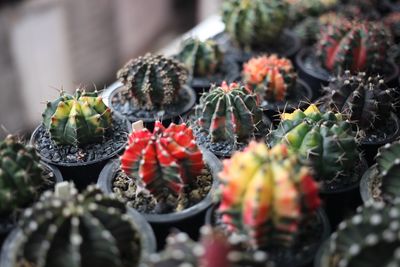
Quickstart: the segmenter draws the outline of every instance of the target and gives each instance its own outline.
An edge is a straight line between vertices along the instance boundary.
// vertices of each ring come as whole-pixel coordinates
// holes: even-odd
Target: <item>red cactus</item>
[[[181,194],[183,189],[186,185],[191,183],[191,180],[198,176],[204,167],[202,153],[195,142],[192,129],[183,124],[178,125],[172,124],[166,129],[158,120],[152,133],[145,128],[135,131],[129,136],[127,149],[121,158],[121,169],[130,177],[136,179],[140,179],[148,190],[159,200],[164,199],[170,193],[177,196]]]

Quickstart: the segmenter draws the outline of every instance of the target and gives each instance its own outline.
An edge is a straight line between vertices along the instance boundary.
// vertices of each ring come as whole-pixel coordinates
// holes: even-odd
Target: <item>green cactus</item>
[[[225,0],[222,5],[223,14],[222,15],[223,22],[225,23],[225,31],[242,47],[247,48],[262,46],[268,43],[273,43],[277,41],[282,33],[288,18],[288,5],[285,1],[279,0],[272,0],[268,1],[260,0]]]
[[[283,0],[289,3],[290,9],[290,20],[293,22],[298,22],[306,18],[316,17],[329,10],[333,9],[338,4],[339,0]]]
[[[385,83],[382,77],[378,75],[374,76],[367,76],[366,73],[361,72],[356,75],[351,75],[350,71],[346,71],[343,75],[339,76],[331,81],[325,91],[327,92],[326,101],[326,105],[330,110],[344,114],[349,120],[353,122],[364,132],[369,132],[374,130],[386,122],[391,115],[391,112],[395,111],[395,105],[398,93],[396,88],[389,88]]]
[[[399,266],[400,262],[400,228],[399,224],[400,208],[399,204],[385,206],[383,202],[377,203],[368,202],[364,207],[359,207],[355,215],[339,224],[338,230],[331,235],[322,254],[320,267],[386,267]]]
[[[220,49],[218,45],[215,41],[210,39],[205,41],[202,41],[196,38],[189,38],[183,42],[181,49],[176,58],[183,63],[192,74],[195,77],[203,77],[215,74],[221,67],[223,60],[223,54]]]
[[[52,140],[57,144],[63,145],[67,144],[75,146],[79,146],[91,143],[102,141],[108,129],[112,127],[113,120],[111,111],[104,103],[101,96],[98,96],[97,91],[93,92],[87,92],[77,89],[74,95],[70,95],[62,91],[59,98],[52,102],[47,102],[46,109],[42,115],[45,128],[49,131]]]
[[[280,143],[287,144],[289,148],[297,152],[301,159],[307,162],[311,165],[316,173],[316,179],[329,183],[338,178],[343,177],[347,177],[352,173],[359,161],[359,155],[357,148],[356,134],[352,129],[351,123],[343,120],[341,115],[331,112],[321,113],[315,105],[310,105],[305,111],[297,110],[290,114],[286,113],[282,114],[282,120],[276,129],[269,134],[268,139],[271,146]]]
[[[144,56],[131,60],[121,69],[117,72],[117,77],[124,85],[128,93],[128,97],[132,100],[133,104],[141,108],[150,110],[153,109],[161,109],[166,105],[170,105],[177,101],[177,96],[187,78],[187,71],[181,63],[176,60],[159,55],[154,55],[149,53]]]
[[[253,135],[257,129],[262,127],[262,111],[259,107],[256,100],[256,96],[249,93],[244,86],[234,83],[227,85],[224,81],[221,86],[212,86],[209,92],[203,94],[200,100],[200,104],[196,108],[196,112],[197,122],[201,129],[210,136],[212,142],[225,141],[245,141]]]
[[[124,204],[111,197],[103,195],[101,191],[93,186],[89,186],[85,192],[79,194],[73,185],[66,182],[57,185],[55,193],[48,191],[42,195],[40,201],[25,211],[23,216],[19,223],[22,233],[17,253],[18,266],[75,267],[87,267],[91,266],[102,267],[126,267],[137,266],[141,256],[141,243],[139,235],[133,220],[127,213],[127,209]]]
[[[46,180],[43,174],[43,170],[39,163],[39,158],[34,148],[23,144],[14,136],[9,135],[4,140],[0,142],[0,216],[8,216],[19,209],[24,208],[32,203],[36,199],[39,189],[45,184]]]

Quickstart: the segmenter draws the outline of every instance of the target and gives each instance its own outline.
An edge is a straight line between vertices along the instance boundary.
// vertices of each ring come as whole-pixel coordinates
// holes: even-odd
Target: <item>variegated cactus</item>
[[[184,191],[202,171],[205,166],[201,151],[195,142],[192,129],[184,124],[177,125],[172,123],[168,128],[165,128],[160,121],[156,121],[153,133],[145,128],[133,131],[128,140],[128,145],[121,159],[121,169],[138,184],[143,185],[155,198],[159,202],[165,201],[167,197],[171,195],[177,197],[181,196]]]
[[[348,69],[353,72],[364,71],[373,73],[377,72],[381,72],[387,59],[387,53],[391,43],[391,36],[388,30],[382,23],[361,21],[359,22],[354,21],[352,22],[344,21],[340,23],[331,24],[321,33],[316,52],[322,66],[329,71],[336,73],[341,73]]]
[[[258,127],[263,124],[262,117],[262,111],[259,107],[256,100],[256,96],[247,91],[245,87],[235,83],[228,84],[224,81],[221,86],[212,86],[209,92],[204,93],[200,99],[200,103],[196,108],[197,123],[211,138],[211,142],[224,141],[241,141],[246,140],[252,136]]]
[[[290,152],[285,145],[278,145],[269,150],[265,144],[252,142],[243,152],[236,152],[231,159],[224,161],[222,171],[219,175],[221,182],[221,193],[218,211],[222,216],[222,222],[227,225],[229,230],[243,233],[249,237],[250,243],[254,248],[263,248],[271,245],[292,246],[296,241],[296,237],[301,230],[303,220],[312,216],[321,203],[318,194],[318,187],[311,174],[311,170],[301,164],[295,154]]]
[[[160,55],[154,55],[149,53],[145,55],[129,61],[123,68],[118,71],[117,76],[118,80],[122,82],[128,92],[128,98],[137,106],[144,109],[161,109],[166,105],[170,105],[177,101],[177,96],[182,87],[185,83],[187,78],[187,71],[183,65],[176,60]]]
[[[284,101],[287,94],[295,88],[297,75],[294,69],[292,62],[286,58],[281,58],[274,54],[268,56],[266,55],[253,58],[243,65],[243,79],[247,88],[262,98],[271,101]]]
[[[268,139],[271,146],[281,143],[285,144],[291,149],[295,151],[303,161],[307,162],[313,169],[316,175],[316,179],[326,182],[330,182],[341,177],[348,177],[354,170],[356,165],[359,164],[359,155],[357,148],[356,134],[352,129],[351,122],[343,120],[342,115],[331,112],[321,113],[315,105],[310,105],[304,112],[298,109],[291,113],[283,113],[281,116],[282,120],[276,129],[269,134]]]
[[[87,92],[77,89],[74,95],[70,95],[61,90],[61,96],[52,102],[47,102],[46,108],[42,115],[43,119],[43,123],[45,127],[49,132],[53,141],[58,144],[67,144],[77,146],[102,141],[108,129],[112,127],[113,120],[111,111],[104,103],[102,97],[98,95],[97,91],[93,92]]]
[[[132,217],[127,214],[127,209],[123,203],[103,194],[99,189],[91,186],[80,195],[73,185],[66,182],[57,185],[55,193],[48,191],[43,194],[39,202],[26,210],[19,223],[21,231],[19,238],[17,253],[17,262],[15,266],[50,266],[57,267],[66,266],[71,267],[76,266],[87,267],[91,266],[102,267],[136,267],[141,259],[141,243],[139,231],[143,229],[137,229]]]

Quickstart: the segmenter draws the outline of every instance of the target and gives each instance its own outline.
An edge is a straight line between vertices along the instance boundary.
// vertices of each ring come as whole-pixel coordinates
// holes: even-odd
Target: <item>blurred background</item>
[[[116,78],[116,71],[130,59],[148,52],[156,52],[172,43],[183,34],[208,17],[218,13],[221,0],[7,0],[0,0],[0,139],[9,133],[27,134],[40,123],[44,103],[57,97],[59,88],[72,92],[80,85],[85,85],[92,90],[94,84],[100,89],[111,84]]]

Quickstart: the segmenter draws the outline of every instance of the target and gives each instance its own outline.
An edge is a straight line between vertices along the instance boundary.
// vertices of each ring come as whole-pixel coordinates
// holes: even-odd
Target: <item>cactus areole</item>
[[[201,172],[205,166],[202,153],[195,141],[193,134],[192,129],[184,124],[177,125],[172,123],[167,129],[157,120],[153,132],[151,132],[145,128],[133,131],[128,140],[128,145],[121,159],[121,169],[141,187],[145,187],[155,198],[159,202],[165,201],[167,197],[172,196],[179,197],[184,191]]]

